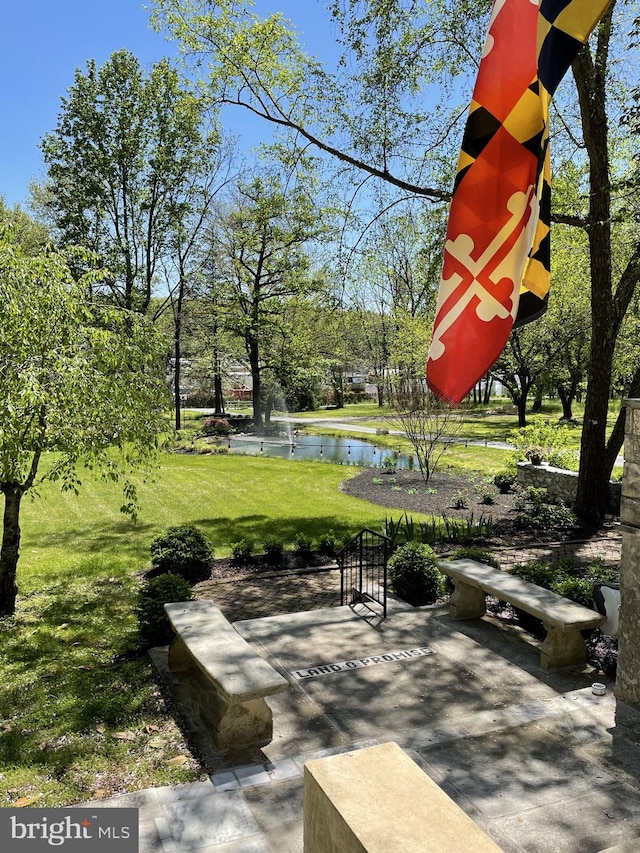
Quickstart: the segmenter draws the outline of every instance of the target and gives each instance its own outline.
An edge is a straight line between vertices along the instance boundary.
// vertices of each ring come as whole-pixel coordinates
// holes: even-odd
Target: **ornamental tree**
[[[136,312],[85,303],[87,280],[75,281],[69,268],[69,254],[53,250],[28,256],[11,234],[0,230],[0,491],[4,497],[0,567],[0,617],[15,612],[20,536],[20,509],[23,496],[44,480],[58,481],[63,490],[77,490],[80,484],[78,468],[95,469],[103,478],[124,483],[124,512],[135,513],[136,501],[135,490],[127,475],[135,466],[151,460],[166,409],[167,392],[160,370],[164,345],[148,322]]]

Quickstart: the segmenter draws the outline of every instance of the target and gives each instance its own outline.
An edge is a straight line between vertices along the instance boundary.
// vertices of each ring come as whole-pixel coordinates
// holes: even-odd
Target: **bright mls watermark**
[[[66,853],[138,853],[138,810],[131,808],[58,808],[40,809],[26,808],[20,809],[0,808],[0,850],[16,853],[41,853],[45,851],[60,850]]]

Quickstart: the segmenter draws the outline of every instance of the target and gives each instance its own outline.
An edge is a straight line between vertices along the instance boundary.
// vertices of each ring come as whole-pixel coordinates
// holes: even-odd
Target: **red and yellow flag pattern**
[[[514,325],[530,321],[544,312],[549,288],[550,229],[549,104],[557,86],[611,0],[495,0],[462,143],[448,223],[441,282],[427,367],[427,382],[434,393],[453,405],[458,404],[498,359]]]

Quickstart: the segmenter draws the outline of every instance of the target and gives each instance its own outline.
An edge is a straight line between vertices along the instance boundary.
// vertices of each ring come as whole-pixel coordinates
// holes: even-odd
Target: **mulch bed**
[[[295,555],[290,552],[285,552],[282,559],[275,563],[264,555],[253,555],[245,561],[240,562],[235,560],[231,557],[218,559],[214,561],[211,575],[211,579],[240,580],[271,574],[301,573],[329,567],[336,568],[336,562],[330,557],[325,555],[313,554],[303,557]]]
[[[492,532],[481,540],[482,548],[522,547],[549,542],[585,540],[598,535],[600,528],[588,528],[578,525],[566,529],[520,530],[516,524],[515,494],[496,494],[492,504],[484,503],[482,497],[486,480],[445,471],[439,472],[426,483],[418,472],[412,471],[383,472],[379,469],[370,468],[342,482],[340,489],[345,493],[386,508],[384,515],[397,522],[403,515],[422,514],[461,520],[491,521]],[[245,562],[240,563],[231,557],[214,560],[211,579],[240,579],[272,573],[300,572],[335,565],[335,561],[330,556],[315,554],[302,557],[286,551],[281,561],[275,563],[263,555],[254,555]],[[455,504],[462,493],[465,498],[465,507],[459,507]],[[442,545],[442,549],[451,549],[449,543]]]
[[[484,547],[510,547],[552,541],[556,542],[585,539],[598,534],[598,529],[587,528],[579,524],[569,528],[530,531],[518,529],[516,522],[515,494],[496,494],[492,503],[483,503],[483,495],[486,491],[487,481],[481,477],[475,478],[445,471],[437,472],[426,484],[418,471],[398,471],[392,474],[383,473],[378,469],[366,469],[360,474],[342,483],[341,490],[345,493],[388,508],[387,516],[397,521],[403,514],[418,513],[465,521],[472,518],[475,522],[491,520],[493,532],[482,540]],[[461,494],[464,495],[464,507],[455,506]]]

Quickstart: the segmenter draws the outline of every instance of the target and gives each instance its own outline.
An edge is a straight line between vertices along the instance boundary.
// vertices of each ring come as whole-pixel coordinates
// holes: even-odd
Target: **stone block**
[[[636,500],[640,500],[640,458],[637,462],[633,460],[627,459],[624,464],[622,486],[622,494],[623,498],[628,497]]]
[[[636,709],[640,709],[640,533],[623,531],[620,573],[621,603],[618,642],[618,666],[615,692],[617,697],[623,700]]]
[[[640,435],[636,434],[631,435],[629,434],[625,434],[624,445],[624,451],[625,459],[631,461],[640,460]]]
[[[486,613],[486,598],[484,590],[480,588],[472,586],[456,579],[454,582],[455,587],[449,602],[449,614],[454,619],[465,619],[480,618]]]
[[[640,435],[640,400],[636,399],[626,399],[622,401],[626,409],[625,430],[625,435]]]
[[[408,853],[423,853],[437,851],[452,853],[499,853],[500,849],[489,837],[433,780],[422,771],[396,743],[386,743],[377,746],[307,762],[304,769],[304,853]]]
[[[179,683],[183,705],[189,707],[191,716],[210,733],[217,747],[224,751],[248,745],[264,745],[273,737],[273,717],[264,697],[288,689],[288,682],[239,635],[210,599],[165,604],[165,610],[175,633],[168,654],[169,669]]]
[[[625,462],[623,476],[620,518],[622,523],[622,544],[620,570],[621,602],[618,643],[618,662],[615,692],[617,698],[640,710],[640,399],[629,399],[622,401],[626,408],[625,437]]]
[[[576,666],[580,667],[586,663],[587,651],[585,643],[580,631],[576,629],[556,627],[548,625],[547,634],[540,648],[540,657],[542,669],[553,671]]]
[[[175,637],[169,649],[169,658],[171,670],[179,679],[186,692],[194,716],[201,721],[219,749],[228,750],[242,746],[265,744],[271,741],[273,736],[273,712],[262,697],[239,701],[229,702],[214,683],[199,669],[195,666],[193,659],[185,645],[179,637]]]
[[[623,494],[620,507],[620,521],[624,524],[640,529],[640,500],[626,496]]]

